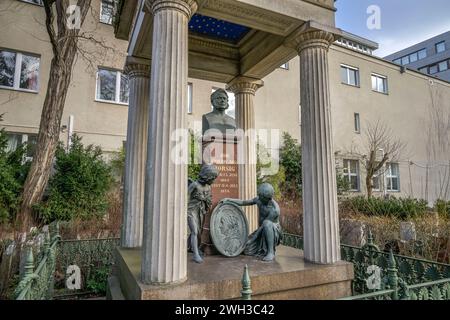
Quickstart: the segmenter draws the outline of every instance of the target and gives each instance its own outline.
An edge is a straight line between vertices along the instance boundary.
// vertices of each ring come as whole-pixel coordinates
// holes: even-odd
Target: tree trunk
[[[50,71],[50,76],[46,95],[41,116],[40,125],[36,148],[31,167],[24,185],[21,207],[17,217],[16,224],[21,232],[27,231],[34,222],[32,214],[32,206],[41,200],[48,182],[56,149],[58,144],[61,124],[61,120],[64,108],[66,96],[69,88],[71,73],[71,69],[76,50],[68,50],[72,52],[72,57],[68,57],[64,64],[59,63],[57,58],[53,58]]]
[[[371,177],[368,173],[366,176],[366,180],[367,196],[369,200],[372,196],[373,191],[372,182],[372,175]]]
[[[41,200],[48,182],[60,134],[61,120],[70,83],[73,65],[78,49],[78,38],[80,30],[69,26],[68,19],[68,8],[71,3],[67,0],[52,1],[44,0],[43,2],[46,15],[45,23],[54,55],[51,63],[50,72],[46,95],[42,111],[35,154],[24,187],[21,206],[16,219],[16,227],[22,232],[26,232],[34,222],[31,208]],[[74,19],[80,19],[80,26],[82,25],[91,4],[91,0],[77,0],[80,15]],[[58,29],[55,31],[55,18]]]

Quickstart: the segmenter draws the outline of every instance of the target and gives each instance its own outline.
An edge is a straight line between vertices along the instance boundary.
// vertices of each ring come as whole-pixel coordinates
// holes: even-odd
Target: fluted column
[[[242,163],[238,165],[239,171],[239,190],[240,198],[248,200],[256,197],[257,193],[257,178],[256,174],[257,154],[256,141],[254,99],[256,92],[263,84],[262,80],[243,77],[239,77],[231,82],[226,88],[235,94],[236,122],[238,129],[242,129],[244,134],[239,144],[238,152],[242,153],[237,156]],[[256,206],[244,207],[248,221],[250,234],[258,228],[258,211]]]
[[[331,120],[329,85],[328,52],[330,44],[334,41],[333,33],[317,30],[302,33],[297,40],[297,49],[300,55],[301,97],[301,111],[302,127],[301,131],[302,151],[303,202],[304,216],[304,251],[305,259],[315,263],[326,264],[332,264],[340,260],[340,246],[335,164]]]
[[[172,157],[178,141],[172,136],[177,129],[184,129],[186,124],[188,58],[188,21],[197,8],[197,3],[193,0],[149,0],[149,4],[153,15],[153,38],[150,95],[150,114],[147,164],[146,169],[146,191],[144,211],[144,226],[141,276],[144,283],[151,284],[165,284],[181,282],[187,279],[187,163],[176,163]]]
[[[145,167],[147,154],[148,121],[149,99],[150,60],[128,57],[124,73],[128,74],[130,91],[129,100],[128,120],[126,150],[123,202],[123,221],[121,237],[121,246],[127,248],[133,248],[142,246],[142,233],[143,227],[145,184]]]

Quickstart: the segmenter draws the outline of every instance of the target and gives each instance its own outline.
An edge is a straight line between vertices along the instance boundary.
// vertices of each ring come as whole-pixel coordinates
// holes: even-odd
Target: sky
[[[335,4],[338,10],[336,14],[336,26],[344,30],[369,39],[379,43],[380,48],[373,53],[377,56],[383,57],[450,30],[450,0],[337,0]],[[367,13],[368,8],[373,5],[378,6],[380,10],[380,29],[369,29],[367,23],[373,15],[374,11]]]

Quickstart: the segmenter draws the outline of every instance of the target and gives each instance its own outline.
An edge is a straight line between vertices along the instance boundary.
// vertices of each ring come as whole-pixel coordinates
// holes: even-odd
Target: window
[[[386,187],[387,191],[392,191],[396,192],[400,191],[399,174],[399,167],[398,163],[389,163],[387,164],[386,175]]]
[[[20,145],[25,144],[26,144],[26,151],[25,156],[27,157],[23,160],[29,161],[27,160],[31,160],[35,153],[37,141],[37,135],[35,134],[8,133],[7,133],[8,143],[7,147],[7,151],[15,151]]]
[[[341,79],[342,83],[354,86],[359,86],[359,70],[356,68],[344,65],[341,65]]]
[[[387,94],[388,93],[387,82],[387,78],[384,76],[373,74],[372,75],[372,90],[378,92]]]
[[[424,59],[427,57],[427,53],[426,49],[421,49],[423,50],[418,51],[418,54],[419,60]]]
[[[445,45],[445,41],[443,41],[436,44],[436,53],[440,53],[445,51],[446,49]]]
[[[448,61],[442,61],[444,62],[440,62],[438,65],[439,69],[439,72],[442,72],[448,70],[449,66],[448,68]]]
[[[0,50],[0,87],[9,88],[20,90],[38,92],[39,76],[39,70],[40,58],[38,57],[5,50]]]
[[[187,100],[188,105],[187,110],[188,114],[192,114],[193,110],[193,91],[193,85],[192,83],[188,83],[187,92],[188,95]]]
[[[381,189],[381,183],[382,174],[380,172],[376,172],[372,178],[372,185],[373,191],[380,191]],[[381,170],[383,170],[382,168]]]
[[[41,0],[21,0],[21,1],[30,3],[43,6],[43,1]]]
[[[438,65],[433,65],[429,67],[429,72],[430,74],[434,74],[438,73]]]
[[[117,71],[99,68],[97,75],[97,86],[96,99],[100,101],[104,101],[111,102],[115,103],[128,104],[129,96],[129,90],[128,77],[121,72]]]
[[[350,187],[350,191],[359,191],[359,161],[357,160],[344,160],[343,174],[344,178],[348,180]]]
[[[289,63],[286,63],[282,65],[279,67],[282,69],[289,70]]]
[[[402,65],[406,65],[410,63],[409,56],[406,56],[402,58]]]
[[[360,117],[359,113],[354,113],[354,129],[356,133],[360,133]]]
[[[428,73],[428,67],[422,67],[424,68],[419,68],[419,71],[426,74]]]
[[[413,63],[419,60],[421,60],[427,57],[427,53],[426,49],[421,49],[423,50],[417,51],[415,52],[400,58],[394,60],[393,62],[402,65],[407,65],[411,63]]]
[[[101,3],[100,18],[100,22],[107,24],[112,24],[112,22],[114,14],[114,0],[102,0]]]

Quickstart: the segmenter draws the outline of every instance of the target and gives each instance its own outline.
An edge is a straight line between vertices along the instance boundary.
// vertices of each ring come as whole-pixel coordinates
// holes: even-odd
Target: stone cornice
[[[145,4],[150,11],[154,14],[160,10],[166,9],[170,9],[179,11],[186,15],[189,20],[196,11],[197,11],[198,7],[198,0],[146,0]]]
[[[336,9],[334,5],[334,1],[332,0],[304,0],[302,1],[308,2],[313,4],[327,9],[332,9],[330,10],[336,11]]]
[[[229,83],[226,87],[226,89],[234,93],[235,94],[250,94],[255,95],[256,91],[264,85],[263,81],[259,79],[250,78],[246,77],[237,77]]]

